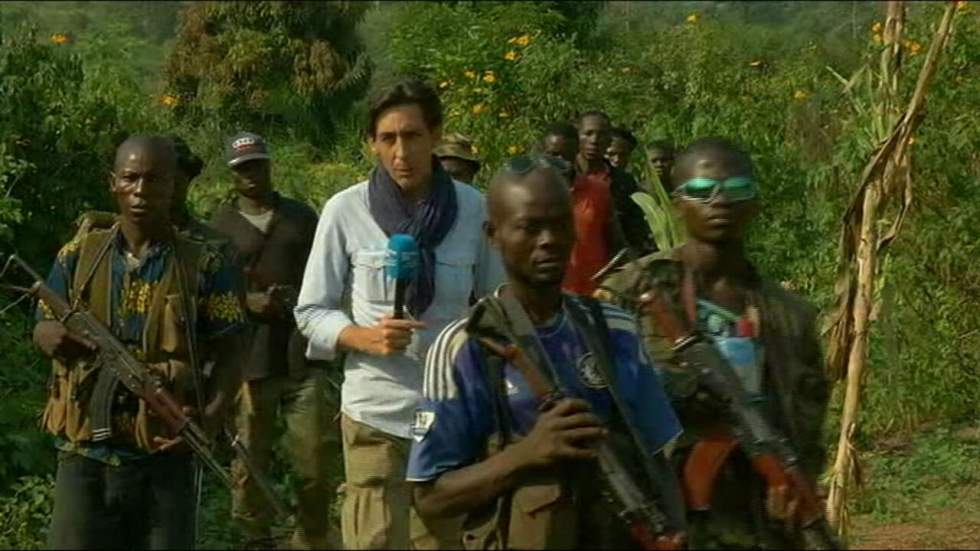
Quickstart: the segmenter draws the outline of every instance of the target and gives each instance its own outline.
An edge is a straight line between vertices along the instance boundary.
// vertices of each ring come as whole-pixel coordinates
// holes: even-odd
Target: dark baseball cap
[[[226,159],[228,166],[233,167],[252,160],[259,159],[270,159],[266,143],[262,137],[256,134],[248,132],[240,132],[229,139],[226,144],[225,153]]]

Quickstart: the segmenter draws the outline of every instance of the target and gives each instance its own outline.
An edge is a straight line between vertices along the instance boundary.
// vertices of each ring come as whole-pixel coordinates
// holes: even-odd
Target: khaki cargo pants
[[[290,543],[291,548],[327,549],[337,536],[328,533],[330,507],[336,495],[328,475],[328,462],[339,455],[339,438],[333,422],[337,406],[327,400],[327,370],[311,369],[300,379],[284,375],[246,382],[239,402],[236,422],[238,433],[253,460],[264,473],[268,473],[274,445],[280,435],[276,433],[276,417],[282,415],[285,422],[284,451],[299,480],[295,483],[298,505],[296,513],[298,525]],[[234,483],[232,515],[250,539],[268,539],[274,512],[242,461],[236,458],[231,465]]]
[[[342,415],[341,424],[346,475],[341,525],[345,547],[351,549],[461,549],[461,519],[422,520],[413,507],[412,486],[405,478],[411,440],[392,436]]]

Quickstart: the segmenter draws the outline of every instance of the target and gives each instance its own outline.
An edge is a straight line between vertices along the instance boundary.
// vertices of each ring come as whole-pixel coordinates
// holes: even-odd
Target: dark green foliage
[[[196,123],[206,119],[216,119],[229,128],[249,128],[262,134],[277,130],[322,144],[332,135],[340,117],[366,81],[363,60],[352,32],[364,4],[345,2],[205,2],[193,4],[182,13],[179,36],[166,68],[168,93],[176,99],[175,112],[185,122]]]
[[[224,137],[245,126],[268,137],[274,158],[273,177],[279,190],[320,209],[329,195],[365,177],[373,161],[363,136],[364,95],[405,75],[419,75],[439,87],[447,115],[446,130],[470,133],[486,163],[479,177],[487,180],[503,158],[528,149],[544,125],[588,109],[604,109],[646,143],[666,137],[680,144],[711,133],[731,137],[750,150],[757,165],[765,210],[750,236],[750,254],[769,276],[794,287],[825,309],[831,304],[840,220],[872,146],[864,115],[829,69],[846,76],[879,53],[872,24],[882,18],[880,3],[796,2],[275,2],[219,3],[137,2],[0,3],[0,253],[16,248],[45,271],[79,211],[112,207],[105,191],[113,148],[127,133],[161,131],[182,134],[208,165],[192,190],[192,209],[203,217],[229,193],[231,177],[221,157]],[[980,254],[980,130],[975,115],[980,109],[980,20],[972,3],[958,15],[957,29],[928,100],[928,114],[912,148],[914,206],[885,266],[874,319],[870,369],[862,422],[862,444],[936,420],[970,420],[980,415],[976,392],[980,378],[980,268],[975,260]],[[28,309],[16,307],[0,316],[0,488],[0,547],[40,547],[49,517],[54,451],[36,423],[43,406],[48,365],[31,347]],[[936,438],[923,439],[907,473],[887,454],[874,458],[871,473],[885,473],[880,492],[868,492],[863,510],[892,512],[912,499],[891,506],[889,495],[908,476],[928,478],[917,489],[975,482],[976,473],[964,467],[968,453]],[[203,546],[221,549],[241,543],[228,519],[229,495],[211,480],[205,496]],[[912,86],[942,5],[922,3],[909,8],[906,87]],[[280,460],[274,474],[282,491],[292,480]],[[632,165],[643,174],[641,146]],[[951,477],[929,478],[945,468]]]
[[[61,45],[39,41],[35,29],[21,28],[18,33],[5,35],[0,43],[0,94],[5,100],[0,105],[0,120],[3,124],[0,140],[0,187],[4,195],[0,202],[0,244],[5,249],[16,249],[38,266],[46,267],[60,243],[64,241],[70,223],[79,212],[95,207],[108,208],[106,188],[112,149],[134,129],[147,129],[146,105],[140,102],[139,84],[130,72],[105,66],[98,72],[86,74],[81,58],[70,43]]]

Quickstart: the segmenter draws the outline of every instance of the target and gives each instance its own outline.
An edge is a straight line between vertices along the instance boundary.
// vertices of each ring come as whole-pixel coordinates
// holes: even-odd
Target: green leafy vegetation
[[[707,134],[730,136],[750,150],[757,165],[766,211],[749,238],[750,253],[766,274],[800,291],[824,309],[831,304],[840,219],[873,143],[859,87],[846,94],[837,74],[846,78],[879,52],[881,5],[869,2],[545,2],[293,3],[73,2],[57,3],[3,2],[0,13],[0,251],[20,251],[36,268],[46,269],[80,211],[111,207],[105,188],[114,146],[130,132],[164,132],[182,135],[208,164],[192,190],[192,210],[204,217],[229,193],[230,176],[221,156],[224,136],[245,128],[267,136],[275,158],[274,175],[279,190],[319,208],[333,193],[365,177],[372,163],[363,132],[366,96],[403,75],[421,76],[439,88],[446,110],[446,131],[469,134],[486,163],[477,183],[484,182],[503,158],[532,148],[542,125],[601,108],[646,143],[667,138],[680,145]],[[928,113],[913,148],[914,207],[883,271],[882,293],[876,300],[870,365],[859,442],[868,448],[895,435],[912,434],[925,423],[970,423],[979,418],[980,312],[974,306],[980,299],[980,229],[980,127],[974,122],[980,105],[980,9],[966,2],[958,12],[957,29],[929,97]],[[0,547],[36,548],[43,545],[50,506],[54,451],[36,423],[43,406],[48,367],[31,346],[29,309],[17,305],[0,316],[0,489]],[[969,460],[976,446],[936,429],[912,438],[914,452],[869,454],[868,489],[857,497],[859,514],[880,520],[903,519],[917,511],[916,493],[942,504],[948,489],[977,482]],[[228,516],[230,496],[210,481],[204,499],[202,545],[219,549],[241,541]],[[942,6],[912,3],[903,51],[906,75],[916,74]],[[632,163],[643,181],[653,181],[641,149]],[[283,491],[290,482],[288,470],[279,466],[274,474]],[[3,294],[0,311],[14,298]]]

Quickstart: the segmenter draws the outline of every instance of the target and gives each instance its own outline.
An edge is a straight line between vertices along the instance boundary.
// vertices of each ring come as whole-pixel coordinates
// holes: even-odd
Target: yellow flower
[[[911,55],[915,55],[919,53],[923,45],[914,40],[906,41],[904,45],[909,51]]]
[[[175,96],[169,94],[165,94],[160,98],[160,102],[165,106],[173,108],[179,103],[179,99]]]
[[[883,27],[881,22],[876,21],[872,26],[871,29],[872,33],[876,34],[880,34],[882,30]]]
[[[793,97],[793,98],[797,100],[801,100],[806,99],[809,95],[809,93],[803,90],[799,89],[794,92]]]
[[[464,76],[470,79],[476,79],[477,75],[474,71],[470,70],[466,70],[465,72],[464,70]]]
[[[531,40],[531,39],[530,35],[526,34],[525,34],[515,39],[515,43],[518,45],[522,46],[526,46],[530,44]]]
[[[471,110],[474,115],[478,115],[486,111],[486,106],[482,103],[478,103],[474,105],[473,106]]]
[[[872,38],[873,42],[878,43],[876,44],[881,44],[883,40],[881,34],[874,34]]]
[[[444,81],[439,84],[439,88],[441,89],[445,89],[449,87],[450,86],[450,82],[448,81]]]
[[[487,83],[490,84],[494,83],[496,81],[496,77],[493,71],[486,71],[485,75],[484,75],[482,80]]]
[[[523,148],[521,146],[517,145],[510,145],[507,150],[508,154],[511,155],[516,155],[522,152]]]
[[[63,33],[56,33],[51,36],[50,40],[53,44],[58,45],[62,45],[70,42],[70,38],[67,34]]]
[[[508,61],[515,61],[519,58],[519,54],[515,51],[511,50],[512,51],[508,51],[504,56],[504,59]]]
[[[697,12],[691,14],[686,17],[686,22],[692,24],[697,24],[699,20],[700,16]]]

